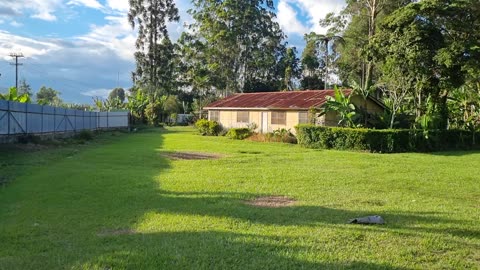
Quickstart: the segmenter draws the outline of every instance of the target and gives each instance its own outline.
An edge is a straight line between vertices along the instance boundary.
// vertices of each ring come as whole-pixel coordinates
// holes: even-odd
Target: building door
[[[268,131],[268,112],[262,112],[262,133],[267,133]]]

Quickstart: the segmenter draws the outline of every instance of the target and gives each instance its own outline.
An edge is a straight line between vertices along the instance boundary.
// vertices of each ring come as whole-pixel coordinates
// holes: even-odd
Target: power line
[[[18,66],[24,65],[23,64],[18,62],[19,57],[20,58],[22,58],[25,56],[21,53],[10,53],[9,57],[10,56],[14,58],[15,58],[15,63],[10,63],[10,65],[15,65],[16,75],[16,80],[15,78],[16,84],[16,89],[18,89]]]

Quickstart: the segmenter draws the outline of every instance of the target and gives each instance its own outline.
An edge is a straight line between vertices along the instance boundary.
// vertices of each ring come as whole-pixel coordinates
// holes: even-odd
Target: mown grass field
[[[200,137],[191,128],[171,128],[131,134],[103,135],[90,144],[27,150],[0,147],[0,176],[11,181],[0,189],[0,269],[480,269],[480,152],[465,152],[427,154],[400,154],[388,155],[302,149],[296,145],[274,144],[231,140],[221,137]],[[260,208],[245,204],[246,200],[269,195],[287,196],[298,200],[295,205],[283,208]],[[169,160],[165,154],[174,151],[201,152],[220,154],[223,158],[212,160]],[[388,223],[382,226],[368,226],[345,224],[349,219],[379,213]]]

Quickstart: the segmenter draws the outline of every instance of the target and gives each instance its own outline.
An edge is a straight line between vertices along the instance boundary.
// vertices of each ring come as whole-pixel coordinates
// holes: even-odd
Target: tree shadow
[[[385,263],[373,263],[354,260],[343,261],[332,259],[333,262],[313,262],[306,259],[302,259],[300,254],[304,254],[313,251],[311,246],[296,244],[291,244],[296,240],[291,237],[277,237],[249,234],[242,234],[227,232],[212,231],[202,232],[187,232],[172,232],[124,235],[115,238],[115,240],[132,247],[124,250],[111,249],[87,262],[77,262],[73,268],[118,269],[134,269],[141,265],[145,269],[376,269],[399,270],[408,268],[395,267]],[[112,237],[104,237],[103,241],[110,241]],[[323,247],[314,247],[321,253]]]
[[[51,175],[50,186],[40,187],[31,194],[37,196],[29,203],[30,208],[26,210],[29,217],[28,224],[15,224],[27,228],[25,234],[5,236],[0,235],[0,242],[12,243],[16,246],[32,246],[33,250],[49,250],[56,254],[65,254],[65,261],[55,262],[40,254],[16,254],[26,258],[16,268],[37,268],[50,269],[71,264],[72,268],[133,269],[140,265],[153,269],[311,269],[403,269],[389,265],[358,261],[341,261],[331,258],[324,263],[312,261],[303,257],[317,247],[288,245],[296,240],[289,236],[278,237],[222,231],[138,233],[133,230],[150,213],[226,218],[256,225],[317,227],[333,226],[348,230],[363,230],[359,225],[346,225],[347,221],[352,218],[376,214],[382,215],[387,221],[386,226],[369,226],[367,230],[413,235],[423,232],[456,236],[473,239],[480,239],[480,232],[459,229],[461,221],[439,217],[439,213],[376,211],[360,211],[301,204],[280,208],[261,208],[245,204],[245,200],[253,199],[259,196],[278,195],[283,194],[258,194],[239,192],[177,192],[161,189],[162,174],[175,168],[173,162],[158,153],[163,147],[165,134],[176,132],[171,130],[149,131],[144,133],[140,132],[132,137],[118,138],[114,140],[129,140],[119,151],[118,146],[113,144],[77,154],[70,159],[62,161],[68,170],[45,170],[38,172],[39,176]],[[448,225],[449,229],[434,229],[431,224]],[[77,158],[92,161],[82,163],[76,162]],[[198,160],[199,167],[206,161]],[[113,233],[101,234],[102,230]],[[113,154],[116,161],[110,161]],[[32,229],[33,222],[38,225]]]

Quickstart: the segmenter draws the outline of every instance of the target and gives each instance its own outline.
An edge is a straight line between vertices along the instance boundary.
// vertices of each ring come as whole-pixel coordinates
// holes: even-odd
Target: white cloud
[[[9,59],[8,55],[13,52],[23,53],[25,57],[29,57],[34,58],[61,49],[60,46],[52,42],[44,41],[40,41],[35,39],[24,37],[18,36],[5,31],[0,31],[0,53],[6,60]]]
[[[109,94],[112,90],[113,89],[93,89],[95,90],[84,91],[86,92],[81,92],[81,95],[91,97],[100,97],[106,99],[108,98]]]
[[[92,25],[90,33],[76,38],[78,40],[82,41],[84,46],[89,47],[90,52],[96,54],[101,54],[106,50],[110,50],[123,59],[129,61],[133,61],[133,55],[135,51],[135,47],[136,35],[134,30],[132,30],[126,18],[122,16],[109,16],[105,18],[107,20],[107,24],[102,26]]]
[[[104,7],[96,0],[72,0],[67,3],[69,5],[74,5],[83,6],[95,9],[101,9]]]
[[[23,26],[23,24],[16,21],[12,21],[11,20],[10,25],[14,27],[19,27]]]
[[[277,21],[282,29],[286,34],[295,34],[302,35],[308,31],[308,28],[305,26],[298,20],[297,13],[285,0],[280,0],[278,7]]]
[[[128,12],[129,8],[129,5],[128,0],[107,0],[106,2],[106,6],[113,10],[118,11],[125,13]]]
[[[303,11],[308,18],[308,22],[310,30],[321,34],[325,34],[327,29],[323,28],[319,25],[319,21],[324,18],[328,13],[333,12],[337,13],[341,11],[345,5],[345,0],[285,0],[290,3],[295,5]]]
[[[3,14],[4,18],[6,16],[10,17],[17,16],[26,12],[28,13],[30,17],[39,19],[47,21],[55,21],[57,18],[54,13],[56,10],[62,6],[62,0],[16,0],[3,2],[5,1],[0,2],[0,9],[4,10],[8,10],[7,14]]]

